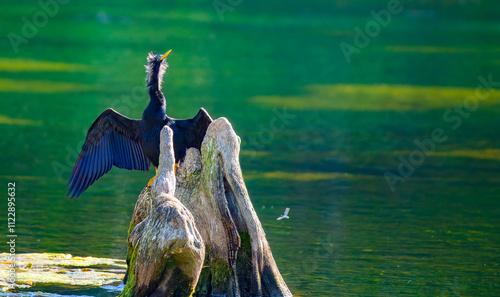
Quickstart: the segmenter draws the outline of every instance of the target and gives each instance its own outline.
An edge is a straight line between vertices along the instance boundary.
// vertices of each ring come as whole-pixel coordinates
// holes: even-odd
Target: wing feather
[[[138,137],[138,132],[139,121],[126,117],[111,109],[106,109],[94,122],[88,131],[85,143],[75,165],[68,183],[69,189],[68,193],[72,198],[80,196],[87,188],[111,169],[113,165],[117,167],[132,170],[148,171],[150,162],[143,150]]]
[[[88,163],[86,167],[80,183],[80,187],[87,188],[90,180],[90,177],[92,173],[92,169],[94,165],[94,157],[93,157],[96,147],[91,145],[89,153],[87,156],[84,156],[87,163]]]
[[[82,183],[82,179],[84,179],[86,175],[86,171],[88,170],[89,163],[85,160],[83,160],[87,158],[85,157],[82,158],[82,154],[81,153],[78,159],[78,165],[79,169],[76,173],[74,169],[74,171],[75,179],[72,184],[69,191],[71,192],[72,191],[79,187]]]

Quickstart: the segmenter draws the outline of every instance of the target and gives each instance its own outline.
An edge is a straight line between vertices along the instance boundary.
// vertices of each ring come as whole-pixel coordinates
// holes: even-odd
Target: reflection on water
[[[27,93],[28,95],[32,93],[70,93],[74,92],[87,91],[93,89],[89,86],[77,83],[72,83],[45,81],[26,80],[22,80],[0,79],[0,92],[11,93],[17,92],[20,93]]]
[[[0,177],[3,184],[15,180],[18,196],[16,208],[18,252],[48,252],[125,259],[127,229],[137,196],[152,174],[113,169],[76,200],[67,199],[65,185],[88,127],[107,106],[137,119],[146,105],[144,62],[148,51],[163,52],[172,48],[164,86],[168,115],[178,118],[193,117],[202,105],[214,118],[226,116],[242,139],[241,164],[250,195],[265,230],[280,271],[295,296],[500,296],[498,269],[500,247],[498,185],[499,178],[498,91],[494,92],[454,130],[443,119],[443,113],[476,92],[477,77],[492,75],[494,81],[500,81],[498,53],[498,19],[490,17],[496,6],[480,6],[465,10],[456,2],[422,4],[425,11],[434,11],[431,18],[420,17],[414,0],[407,12],[397,16],[348,65],[338,45],[343,41],[352,42],[355,27],[364,25],[372,10],[387,6],[386,1],[366,1],[365,5],[345,5],[348,1],[291,2],[279,5],[266,2],[243,3],[220,19],[209,2],[154,4],[156,8],[129,0],[114,6],[94,1],[70,2],[15,55],[7,43],[0,43],[0,123],[2,147]],[[398,171],[399,156],[407,157],[416,148],[414,140],[428,138],[435,128],[444,128],[449,138],[392,192],[383,175],[386,170]],[[32,290],[68,295],[113,296],[117,294],[97,286],[64,286],[35,284]],[[37,6],[5,4],[0,12],[2,36],[22,25],[19,20]],[[273,129],[274,108],[295,116],[280,129]],[[285,208],[290,207],[290,220],[275,221]]]
[[[12,118],[4,115],[0,115],[0,124],[15,125],[35,126],[39,126],[41,125],[41,121],[36,121],[28,119],[26,119]]]
[[[85,65],[71,63],[67,63],[44,61],[40,61],[32,59],[20,59],[0,58],[0,71],[5,72],[72,72],[89,71],[91,68]]]
[[[466,98],[476,96],[476,88],[438,87],[430,87],[382,84],[378,85],[317,85],[307,86],[303,89],[308,93],[297,96],[264,96],[252,97],[252,101],[259,105],[280,107],[285,106],[290,109],[303,110],[347,110],[370,111],[427,111],[431,109],[446,109],[463,103]],[[500,92],[496,91],[490,93],[483,87],[480,91],[488,97],[479,103],[483,107],[493,107],[500,104]]]

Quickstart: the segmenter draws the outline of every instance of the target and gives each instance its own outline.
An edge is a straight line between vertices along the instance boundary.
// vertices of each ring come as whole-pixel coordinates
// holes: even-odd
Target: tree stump
[[[242,175],[239,162],[240,139],[226,118],[219,118],[210,124],[200,150],[193,148],[188,149],[185,159],[175,174],[171,130],[167,126],[162,130],[160,163],[157,177],[150,189],[144,188],[137,201],[129,230],[127,261],[128,269],[125,279],[126,285],[120,296],[260,296],[292,296],[279,271],[273,257],[263,229],[251,202]]]

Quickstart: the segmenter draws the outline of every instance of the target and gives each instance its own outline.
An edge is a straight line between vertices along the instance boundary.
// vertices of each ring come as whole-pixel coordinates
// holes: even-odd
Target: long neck
[[[160,65],[153,65],[148,73],[147,82],[147,86],[148,92],[150,96],[150,101],[146,109],[150,115],[155,115],[162,118],[166,115],[166,102],[163,94],[161,91],[161,85],[163,73],[162,73]]]
[[[153,90],[149,89],[150,101],[145,111],[147,110],[150,115],[155,115],[159,118],[163,119],[166,113],[166,102],[164,97],[162,93],[159,89]]]

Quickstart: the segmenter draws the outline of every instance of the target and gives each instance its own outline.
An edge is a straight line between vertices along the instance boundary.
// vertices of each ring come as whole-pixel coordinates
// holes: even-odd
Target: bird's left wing
[[[144,153],[140,144],[137,131],[138,131],[139,121],[124,116],[110,108],[108,108],[94,121],[87,134],[86,140],[83,145],[82,150],[77,160],[68,183],[70,187],[67,195],[72,194],[72,198],[80,195],[92,184],[111,169],[113,165],[123,169],[148,171],[150,162]]]
[[[193,132],[197,135],[196,139],[195,143],[196,141],[195,147],[200,148],[208,127],[213,121],[209,114],[208,113],[204,108],[200,108],[200,109],[197,115],[192,119],[193,123]]]

